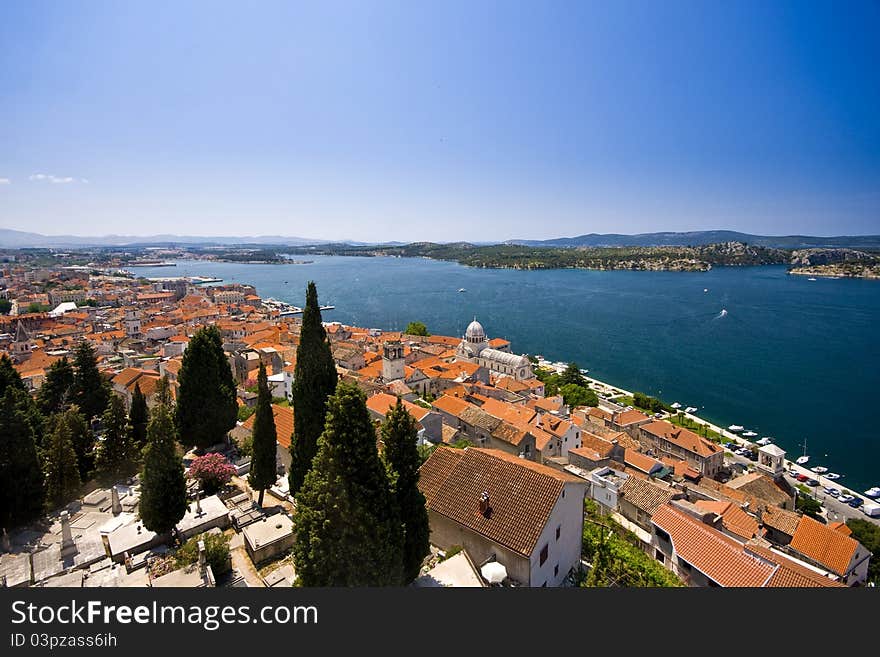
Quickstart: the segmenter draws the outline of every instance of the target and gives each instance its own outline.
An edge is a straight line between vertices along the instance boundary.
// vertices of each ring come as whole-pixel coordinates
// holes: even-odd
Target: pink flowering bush
[[[211,453],[194,459],[190,467],[188,476],[193,479],[198,479],[203,489],[206,494],[213,494],[222,486],[230,481],[235,472],[234,468],[223,455],[216,453]]]

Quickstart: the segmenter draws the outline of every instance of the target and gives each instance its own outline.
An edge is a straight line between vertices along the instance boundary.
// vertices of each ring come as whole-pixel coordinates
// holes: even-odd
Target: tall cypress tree
[[[144,464],[141,476],[141,495],[139,503],[139,512],[144,525],[149,530],[161,534],[171,531],[183,517],[187,509],[186,484],[182,460],[176,450],[176,430],[172,414],[167,404],[161,404],[153,409],[147,432],[147,444],[143,453]]]
[[[134,450],[139,453],[143,449],[146,444],[147,425],[149,420],[149,414],[145,396],[141,391],[139,383],[136,382],[134,390],[132,394],[132,399],[128,422],[130,442]]]
[[[109,401],[110,393],[109,383],[103,378],[97,367],[97,358],[94,350],[87,340],[83,340],[76,346],[74,361],[75,372],[71,395],[71,401],[76,404],[87,421],[103,413]]]
[[[55,416],[52,420],[52,430],[46,447],[44,451],[46,482],[46,499],[53,508],[62,506],[70,501],[79,489],[81,482],[70,426],[63,414]]]
[[[322,321],[315,283],[310,281],[307,288],[306,303],[304,308],[292,388],[292,403],[294,414],[294,432],[291,443],[291,467],[289,475],[290,494],[296,496],[302,485],[316,453],[318,439],[324,429],[328,398],[334,392],[337,382],[337,374],[329,342]]]
[[[9,529],[37,518],[42,511],[45,495],[42,469],[26,410],[30,400],[26,393],[14,386],[7,386],[6,392],[0,398],[0,527]]]
[[[12,360],[5,353],[0,356],[0,396],[4,395],[8,387],[13,387],[25,392],[25,386],[19,374],[14,368]]]
[[[312,468],[307,475],[297,498],[296,532],[298,537],[293,552],[296,571],[303,586],[378,586],[399,585],[402,580],[402,534],[399,514],[390,489],[387,473],[378,453],[376,432],[368,412],[364,394],[354,385],[342,383],[328,401],[327,421]]]
[[[187,345],[178,379],[179,389],[175,417],[180,438],[185,446],[193,445],[201,449],[209,447],[223,440],[227,432],[235,426],[238,411],[237,407],[235,387],[230,366],[223,350],[221,334],[218,328],[212,325],[198,330]]]
[[[263,504],[264,491],[275,483],[276,477],[276,448],[277,436],[265,367],[261,360],[258,376],[258,397],[252,435],[252,456],[248,482],[252,488],[259,491],[259,507]]]
[[[62,411],[69,400],[74,382],[74,371],[70,362],[65,356],[51,364],[44,382],[38,391],[37,400],[41,411],[44,415],[48,416]]]
[[[81,481],[86,481],[93,472],[95,464],[95,437],[88,423],[78,407],[74,405],[55,416],[58,421],[66,424],[69,436],[76,455],[76,461]]]
[[[96,459],[96,466],[100,474],[111,477],[117,477],[127,472],[135,457],[123,401],[119,396],[114,394],[111,398],[107,408],[102,416],[103,434],[103,440],[98,444]]]
[[[404,535],[403,552],[403,565],[404,585],[418,577],[423,560],[429,552],[429,521],[425,498],[418,487],[420,460],[417,444],[417,423],[398,397],[397,404],[387,413],[381,429],[384,445],[383,456],[388,467],[392,488],[401,517]]]

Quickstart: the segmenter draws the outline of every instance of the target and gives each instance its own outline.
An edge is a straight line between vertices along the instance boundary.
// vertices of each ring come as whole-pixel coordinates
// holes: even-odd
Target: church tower
[[[33,344],[29,334],[20,320],[18,320],[14,340],[11,344],[11,351],[13,359],[17,362],[22,362],[30,358]]]
[[[383,348],[383,356],[382,360],[383,372],[383,381],[388,382],[405,379],[405,377],[403,345],[399,342],[386,342]]]
[[[141,333],[141,322],[140,311],[133,309],[126,310],[125,319],[125,323],[126,333],[129,338],[139,337]]]

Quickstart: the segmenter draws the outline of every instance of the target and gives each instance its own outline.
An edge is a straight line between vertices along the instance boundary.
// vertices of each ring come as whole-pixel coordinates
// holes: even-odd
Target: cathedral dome
[[[474,319],[468,326],[466,330],[465,337],[468,342],[482,342],[486,340],[486,336],[482,325]]]

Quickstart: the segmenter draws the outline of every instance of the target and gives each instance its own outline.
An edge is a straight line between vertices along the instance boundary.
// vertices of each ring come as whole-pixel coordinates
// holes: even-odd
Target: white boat
[[[458,293],[461,293],[466,292],[466,289],[464,288],[459,288],[458,291]]]
[[[806,455],[802,455],[804,456],[799,457],[796,459],[796,463],[800,465],[803,465],[809,462],[810,457]]]
[[[677,402],[673,402],[675,403],[671,404],[671,408],[675,409],[679,409],[682,408],[682,405]]]
[[[752,431],[747,431],[743,433],[744,438],[745,437],[753,437],[758,435],[756,432]]]
[[[817,466],[812,468],[811,467],[811,471],[818,474],[824,474],[828,472],[828,468],[826,467],[821,466]]]
[[[698,410],[697,407],[686,407],[685,410],[686,413],[693,413],[697,411]]]
[[[722,309],[720,313],[720,317],[723,317],[727,315],[728,313],[729,312],[725,309]]]
[[[708,293],[706,292],[710,291],[706,288],[703,289],[704,293]]]
[[[806,280],[810,281],[816,281],[817,279],[813,277],[811,277]]]
[[[827,479],[834,480],[838,479],[842,476],[841,475],[837,473],[832,472],[825,475],[826,480]]]
[[[739,425],[730,425],[728,428],[729,431],[734,432],[739,432],[743,431],[744,427]]]
[[[765,446],[771,443],[772,439],[769,437],[764,437],[757,441],[756,441],[758,445]]]
[[[871,499],[877,499],[880,495],[880,487],[873,487],[864,492],[865,496]]]

